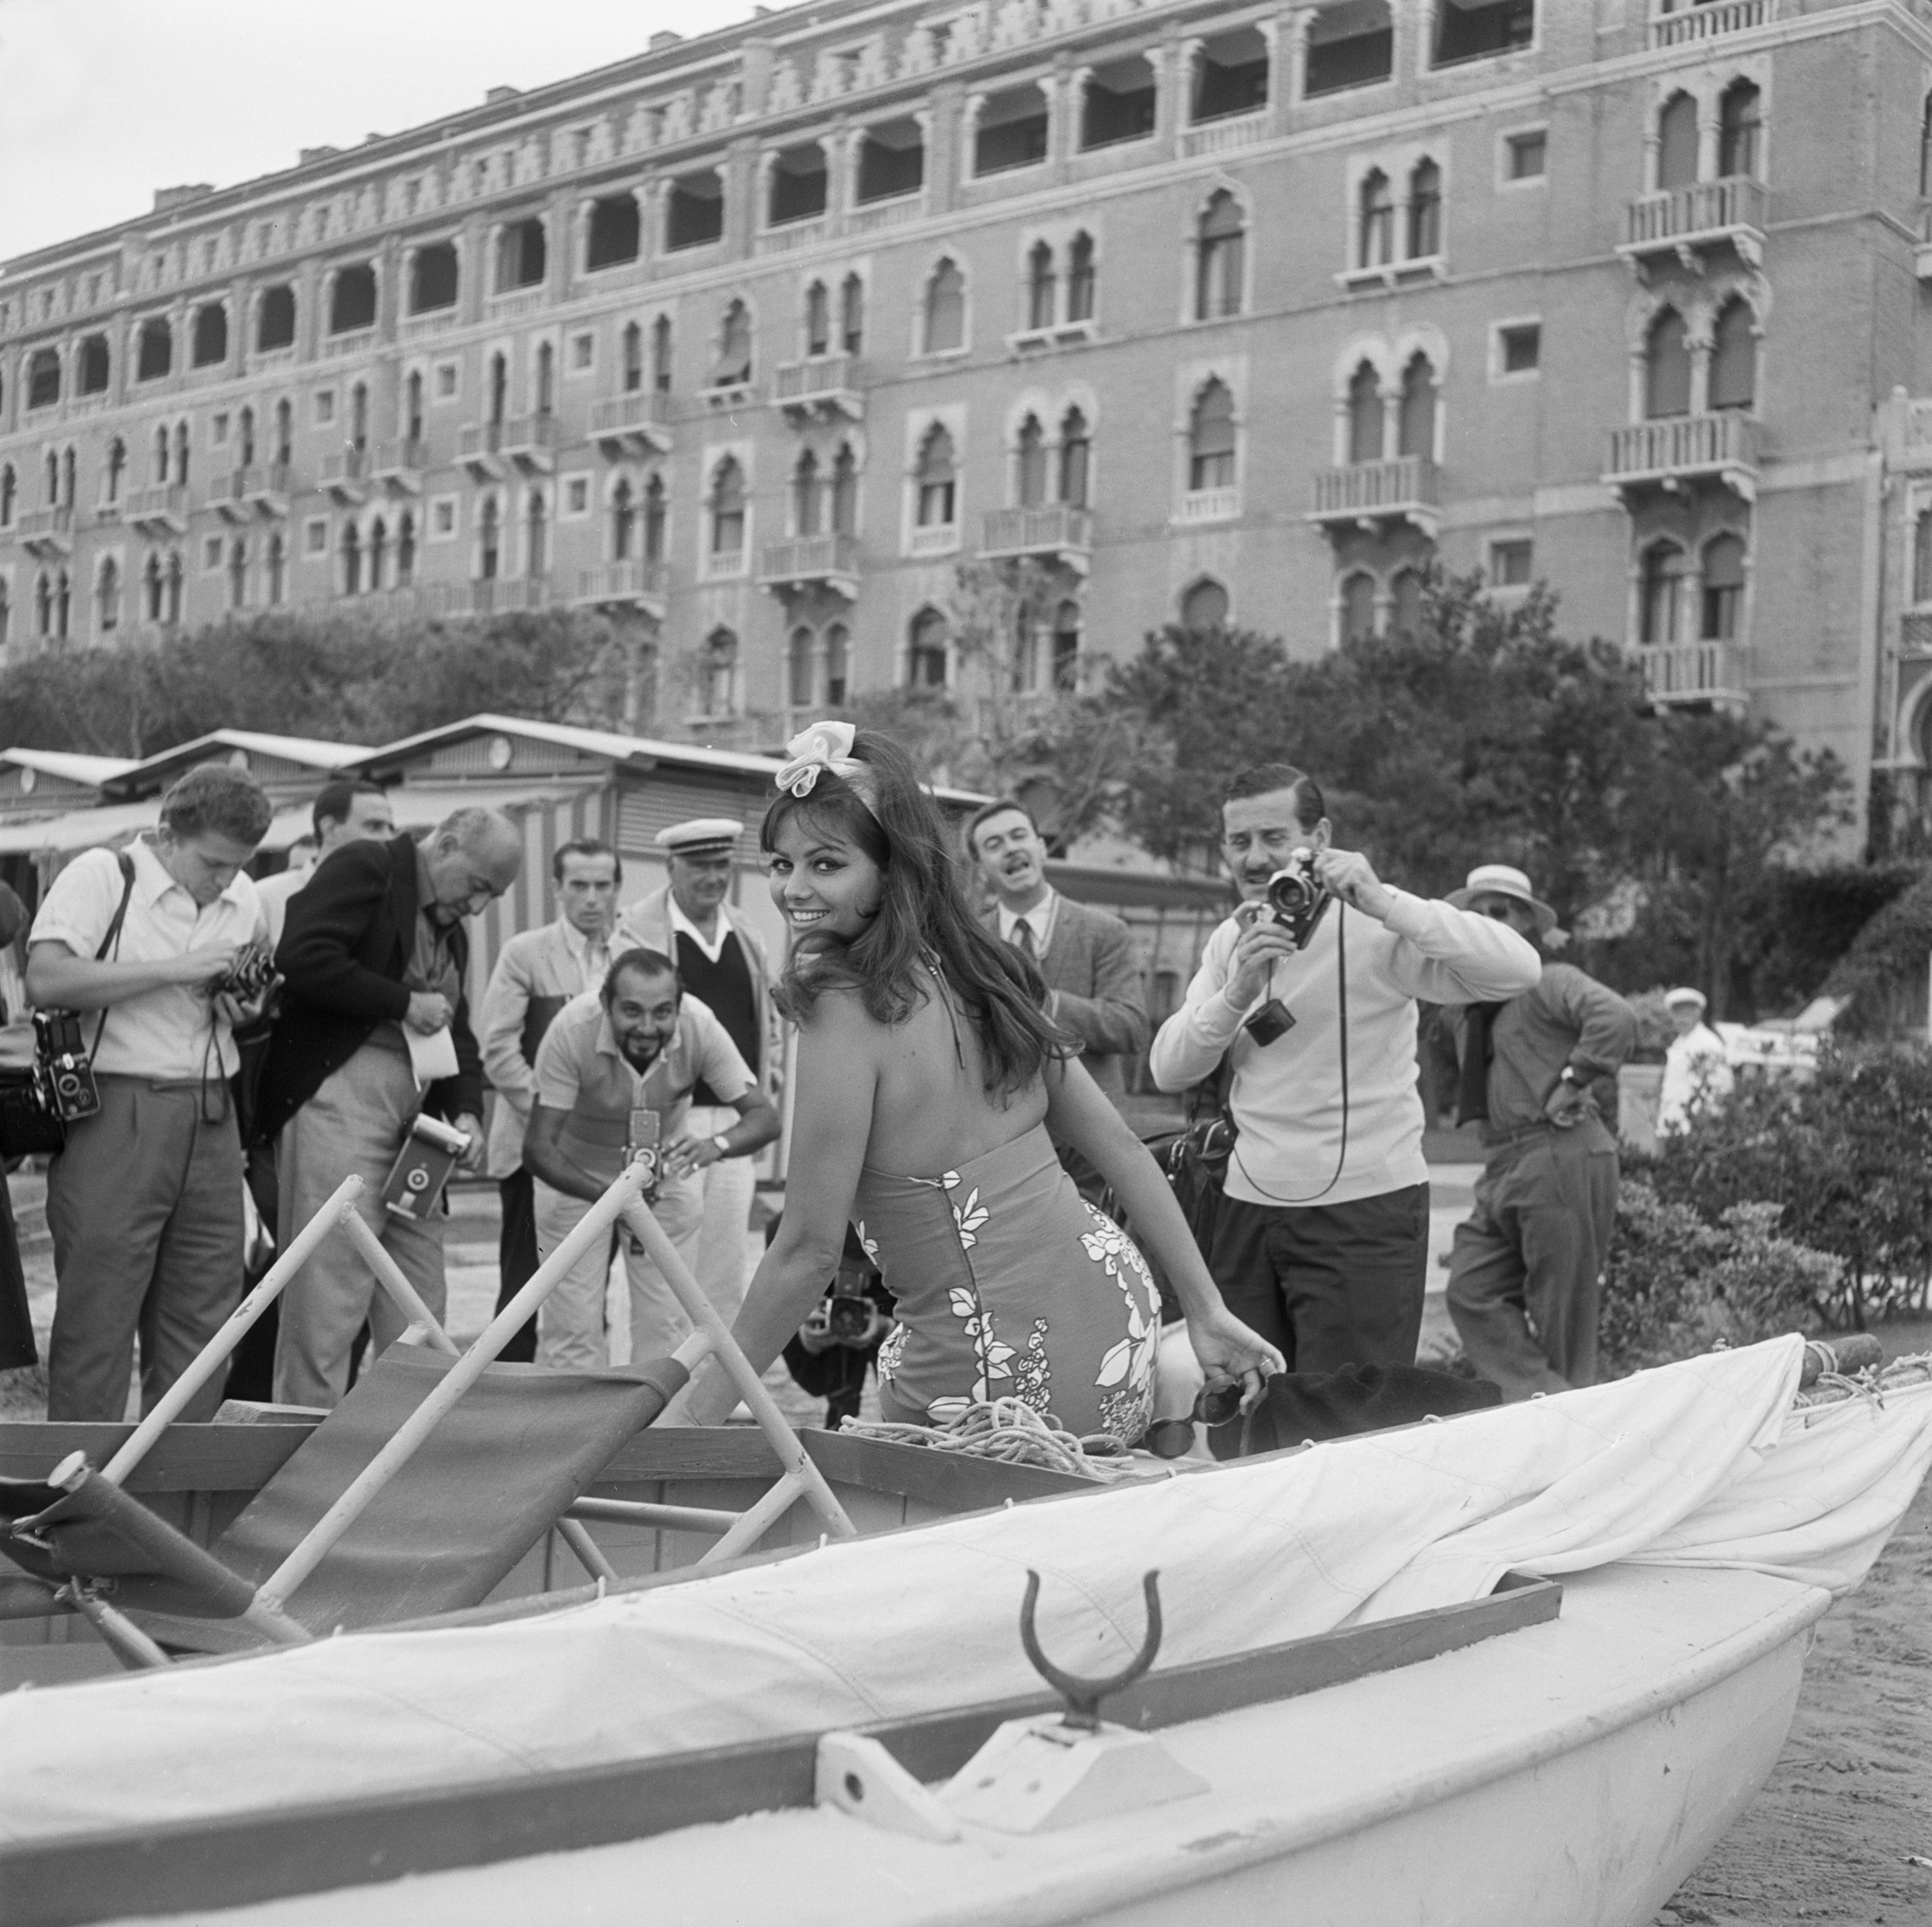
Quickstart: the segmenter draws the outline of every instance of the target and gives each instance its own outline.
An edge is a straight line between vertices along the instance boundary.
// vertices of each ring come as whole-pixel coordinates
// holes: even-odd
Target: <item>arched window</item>
[[[492,581],[498,576],[501,562],[501,513],[498,498],[493,494],[484,498],[478,521],[478,579]]]
[[[1244,223],[1239,203],[1233,193],[1224,189],[1214,193],[1199,219],[1196,241],[1196,319],[1204,321],[1235,315],[1242,312],[1245,236]]]
[[[182,558],[178,551],[170,552],[166,561],[163,620],[169,627],[178,625],[182,614],[185,572]]]
[[[830,488],[830,522],[832,532],[849,536],[855,534],[856,495],[856,461],[850,445],[842,444],[834,460]]]
[[[644,377],[642,330],[636,322],[629,323],[622,331],[621,358],[622,389],[625,393],[635,393],[642,388]]]
[[[1085,508],[1088,504],[1090,457],[1090,433],[1085,416],[1079,407],[1070,408],[1060,423],[1059,494],[1060,501],[1073,507]]]
[[[655,321],[651,331],[652,384],[655,393],[669,393],[672,379],[673,338],[672,321],[668,315],[660,315]]]
[[[146,618],[148,622],[158,624],[162,621],[164,610],[165,581],[163,566],[159,555],[151,552],[148,559],[144,573]]]
[[[227,569],[230,607],[238,610],[246,606],[247,599],[248,549],[245,539],[237,536],[230,542]]]
[[[865,290],[862,279],[855,271],[846,276],[841,289],[840,335],[843,352],[855,355],[862,350],[865,311]]]
[[[1077,690],[1082,627],[1080,605],[1070,597],[1060,600],[1055,610],[1051,635],[1051,686],[1057,692],[1070,693]]]
[[[267,600],[270,606],[279,606],[284,599],[285,579],[286,552],[284,539],[280,531],[270,534],[267,544],[266,570]]]
[[[171,371],[172,355],[172,326],[165,317],[152,317],[141,322],[137,336],[136,380],[144,381],[165,377]]]
[[[1190,420],[1189,488],[1193,492],[1233,487],[1236,478],[1236,437],[1232,392],[1217,378],[1212,378],[1197,394]]]
[[[57,452],[50,450],[45,454],[43,466],[45,501],[48,506],[58,506],[60,501],[60,459]]]
[[[0,528],[9,527],[12,523],[18,491],[18,484],[15,471],[11,464],[0,466]]]
[[[746,513],[743,474],[736,458],[728,456],[720,461],[713,473],[710,501],[711,522],[711,552],[717,556],[742,554],[744,545]]]
[[[360,532],[352,520],[344,523],[341,539],[342,593],[352,596],[360,593],[362,586],[362,553]]]
[[[154,463],[155,480],[158,484],[166,484],[169,479],[171,464],[171,440],[168,430],[165,425],[156,428],[154,440]]]
[[[804,318],[805,351],[808,359],[823,356],[830,351],[830,301],[823,281],[814,280],[806,292]]]
[[[643,533],[644,560],[649,562],[661,562],[664,559],[668,507],[666,492],[662,477],[655,474],[650,478],[645,491]]]
[[[1076,234],[1069,250],[1067,280],[1066,319],[1070,322],[1088,321],[1094,318],[1097,284],[1094,243],[1088,234],[1083,232]]]
[[[77,491],[77,459],[75,450],[70,446],[63,451],[62,457],[60,502],[61,505],[71,508],[75,502]]]
[[[1683,551],[1672,543],[1658,543],[1645,552],[1642,559],[1638,640],[1645,645],[1665,646],[1681,640],[1686,562]]]
[[[236,466],[245,468],[254,464],[256,454],[255,436],[255,416],[253,407],[245,406],[240,410],[237,420],[237,442]],[[418,382],[420,393],[420,377],[415,377]]]
[[[1203,579],[1192,584],[1182,597],[1180,609],[1181,626],[1190,631],[1206,631],[1218,629],[1225,624],[1229,610],[1229,599],[1224,586],[1212,579]]]
[[[1645,356],[1645,413],[1647,419],[1658,420],[1689,414],[1690,404],[1691,358],[1683,320],[1674,309],[1665,308],[1653,321],[1647,339]]]
[[[276,430],[276,448],[274,460],[277,465],[286,467],[292,458],[292,406],[285,398],[277,402],[275,413]]]
[[[118,501],[127,461],[125,444],[117,437],[111,440],[107,449],[105,467],[104,501],[111,505]]]
[[[1711,410],[1750,410],[1754,404],[1757,345],[1751,311],[1744,300],[1733,297],[1720,311],[1714,330],[1709,373],[1709,401]]]
[[[1410,259],[1424,259],[1440,253],[1441,177],[1438,165],[1426,158],[1417,163],[1410,175],[1406,256]]]
[[[1426,355],[1418,352],[1409,362],[1403,372],[1398,421],[1398,455],[1434,459],[1436,442],[1437,393],[1434,371]]]
[[[1700,636],[1704,641],[1732,642],[1740,635],[1747,548],[1741,537],[1726,532],[1707,543],[1702,552]]]
[[[951,259],[940,262],[926,285],[924,307],[924,349],[928,355],[957,350],[964,345],[965,313],[965,286],[961,271]]]
[[[832,707],[842,706],[848,700],[849,685],[849,643],[848,630],[843,624],[834,624],[825,632],[824,702]]]
[[[294,290],[285,284],[264,290],[257,312],[257,351],[263,353],[290,346],[294,342],[296,312]]]
[[[53,590],[49,577],[43,572],[36,577],[34,600],[36,630],[43,641],[50,639],[53,633]]]
[[[1916,605],[1932,603],[1932,507],[1920,510],[1915,522],[1911,600]]]
[[[1399,637],[1416,637],[1421,633],[1423,621],[1423,578],[1416,570],[1406,569],[1400,571],[1393,580],[1389,623],[1390,632]]]
[[[531,490],[526,504],[526,575],[533,580],[546,575],[549,566],[547,544],[548,523],[546,501],[540,489]]]
[[[120,620],[121,586],[119,566],[111,556],[103,559],[97,579],[96,590],[97,628],[104,634],[117,630]]]
[[[815,638],[810,628],[801,626],[792,631],[789,640],[787,654],[787,702],[791,706],[802,708],[814,702],[814,652]]]
[[[611,553],[612,560],[621,562],[631,559],[637,511],[629,479],[621,478],[614,487],[611,498]]]
[[[1657,184],[1660,191],[1693,185],[1698,177],[1699,134],[1697,103],[1689,93],[1681,91],[1672,95],[1659,114]]]
[[[488,365],[488,421],[493,425],[500,425],[505,418],[508,399],[508,373],[507,359],[502,352],[492,354]]]
[[[1366,641],[1375,634],[1376,585],[1372,576],[1359,570],[1345,577],[1341,588],[1341,640],[1344,644]]]
[[[536,414],[546,417],[554,411],[555,352],[553,344],[546,340],[539,345],[536,362]]]
[[[29,359],[27,367],[27,406],[30,410],[50,406],[60,401],[62,384],[62,364],[59,352],[52,347],[35,350]]]
[[[948,677],[948,634],[944,617],[930,607],[918,613],[910,628],[906,678],[908,686],[914,688],[944,688]]]
[[[414,563],[416,557],[416,525],[413,512],[406,509],[400,516],[396,552],[395,579],[398,586],[406,586],[413,583]]]
[[[352,386],[350,396],[349,443],[358,453],[366,451],[368,444],[369,412],[369,392],[366,384],[359,382]]]
[[[954,523],[957,502],[955,450],[952,438],[943,424],[934,424],[920,444],[916,471],[917,522],[922,527],[947,526]]]
[[[1380,461],[1383,458],[1384,412],[1379,376],[1372,364],[1365,360],[1359,365],[1349,382],[1348,391],[1349,461],[1356,464]]]
[[[1760,124],[1760,97],[1759,89],[1750,81],[1740,79],[1727,89],[1720,100],[1718,171],[1720,177],[1753,176],[1757,173]]]
[[[702,714],[721,717],[736,712],[739,644],[734,632],[723,627],[713,631],[706,642],[699,666],[699,702]]]
[[[1362,179],[1358,189],[1357,266],[1365,268],[1387,265],[1394,260],[1395,212],[1393,188],[1388,177],[1380,168],[1372,169]]]
[[[77,371],[77,391],[83,396],[106,392],[111,382],[111,352],[107,336],[97,334],[84,338],[80,344]]]
[[[210,301],[196,310],[193,318],[191,344],[191,363],[196,367],[216,365],[226,361],[228,348],[227,313],[224,304]]]
[[[1017,500],[1021,507],[1039,506],[1046,499],[1047,459],[1043,432],[1036,417],[1030,414],[1023,421],[1017,440],[1015,452],[1015,478]]]
[[[1050,328],[1055,321],[1056,282],[1053,250],[1046,241],[1038,241],[1029,253],[1027,278],[1028,326],[1034,330]]]
[[[372,522],[366,544],[366,588],[372,594],[383,588],[388,559],[389,536],[386,522],[379,515]]]
[[[420,370],[412,370],[405,382],[403,416],[404,439],[410,443],[420,443],[423,438],[424,429],[423,377]]]
[[[801,454],[793,470],[791,493],[795,534],[801,537],[816,536],[820,528],[821,489],[818,464],[815,454],[808,448]]]
[[[176,425],[174,442],[175,459],[175,481],[179,484],[186,484],[189,478],[189,432],[187,423],[184,421]]]
[[[743,301],[733,300],[726,307],[721,321],[717,359],[711,382],[713,386],[734,386],[750,381],[753,361],[752,327],[749,311]]]
[[[72,585],[68,571],[63,568],[57,574],[55,590],[55,636],[56,640],[65,641],[70,636],[72,598]]]

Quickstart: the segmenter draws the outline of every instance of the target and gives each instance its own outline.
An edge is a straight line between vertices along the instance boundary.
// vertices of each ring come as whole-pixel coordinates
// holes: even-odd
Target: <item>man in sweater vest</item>
[[[1335,849],[1320,788],[1299,770],[1275,763],[1243,773],[1229,787],[1223,807],[1223,855],[1244,902],[1210,937],[1182,1008],[1163,1025],[1151,1048],[1151,1072],[1161,1089],[1179,1092],[1208,1077],[1226,1059],[1233,1071],[1229,1104],[1237,1130],[1208,1263],[1230,1310],[1284,1352],[1291,1372],[1330,1372],[1350,1365],[1413,1365],[1421,1321],[1428,1256],[1429,1185],[1421,1146],[1425,1116],[1417,1088],[1417,999],[1456,1004],[1509,997],[1536,984],[1542,967],[1535,948],[1505,923],[1386,885],[1363,855]],[[1304,867],[1328,899],[1303,941],[1270,910],[1268,886],[1279,872]]]
[[[687,821],[661,831],[655,840],[667,855],[668,885],[628,907],[612,943],[613,955],[639,947],[672,958],[685,994],[704,1005],[723,1027],[765,1096],[773,1095],[781,1062],[777,1020],[765,952],[756,933],[727,903],[742,825],[733,818]],[[702,1226],[694,1270],[700,1283],[728,1324],[741,1307],[751,1273],[747,1238],[756,1174],[750,1155],[726,1150],[698,1174],[702,1190]],[[740,1122],[739,1110],[699,1079],[685,1129],[694,1141],[721,1141]]]

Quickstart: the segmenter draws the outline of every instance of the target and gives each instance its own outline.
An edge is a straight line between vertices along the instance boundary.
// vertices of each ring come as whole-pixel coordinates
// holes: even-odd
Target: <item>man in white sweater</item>
[[[1407,895],[1380,882],[1365,856],[1334,848],[1320,788],[1298,770],[1275,763],[1245,772],[1231,783],[1223,804],[1223,855],[1244,902],[1213,934],[1183,1004],[1155,1035],[1149,1061],[1158,1087],[1177,1093],[1211,1076],[1226,1057],[1232,1072],[1230,1106],[1237,1130],[1208,1262],[1231,1312],[1282,1350],[1293,1372],[1328,1372],[1349,1365],[1413,1363],[1428,1261],[1429,1187],[1421,1146],[1425,1115],[1417,1088],[1417,998],[1444,1004],[1499,1001],[1535,985],[1542,968],[1536,949],[1504,923]],[[1303,946],[1267,909],[1269,880],[1304,851],[1330,898]]]

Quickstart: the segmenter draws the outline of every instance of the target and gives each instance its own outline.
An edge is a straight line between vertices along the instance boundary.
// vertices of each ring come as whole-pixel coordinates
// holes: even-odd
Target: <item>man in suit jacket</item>
[[[291,900],[276,963],[285,981],[284,998],[263,1072],[255,1126],[264,1137],[280,1131],[278,1221],[284,1241],[294,1237],[350,1172],[365,1180],[359,1209],[423,1299],[440,1318],[445,1303],[441,1220],[421,1225],[385,1212],[379,1194],[415,1117],[426,1110],[469,1135],[464,1165],[475,1168],[484,1157],[481,1062],[464,994],[468,947],[462,923],[507,889],[521,865],[521,836],[500,813],[468,807],[454,813],[419,847],[410,837],[345,845],[318,865],[313,880]],[[377,1351],[400,1334],[405,1323],[352,1247],[333,1237],[322,1243],[284,1295],[274,1377],[278,1402],[327,1407],[338,1402],[347,1387],[351,1346],[366,1317]],[[419,1090],[410,1040],[434,1038],[447,1031],[457,1070]]]
[[[968,824],[967,842],[993,896],[981,920],[993,933],[1026,952],[1039,966],[1049,991],[1049,1014],[1059,1025],[1080,1038],[1084,1067],[1117,1107],[1125,1100],[1122,1060],[1145,1049],[1151,1031],[1129,931],[1123,921],[1107,912],[1065,898],[1053,889],[1046,875],[1046,845],[1027,808],[1009,798],[981,807]],[[1097,1196],[1100,1180],[1077,1155],[1063,1147],[1062,1160],[1084,1192]]]

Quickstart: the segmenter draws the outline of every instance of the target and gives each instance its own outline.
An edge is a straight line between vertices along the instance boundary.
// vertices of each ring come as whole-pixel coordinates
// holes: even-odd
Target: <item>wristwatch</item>
[[[1572,1065],[1566,1064],[1560,1070],[1559,1082],[1574,1087],[1579,1087],[1582,1082]]]
[[[726,1133],[718,1133],[711,1137],[709,1142],[722,1158],[733,1155],[733,1147],[730,1145]]]

